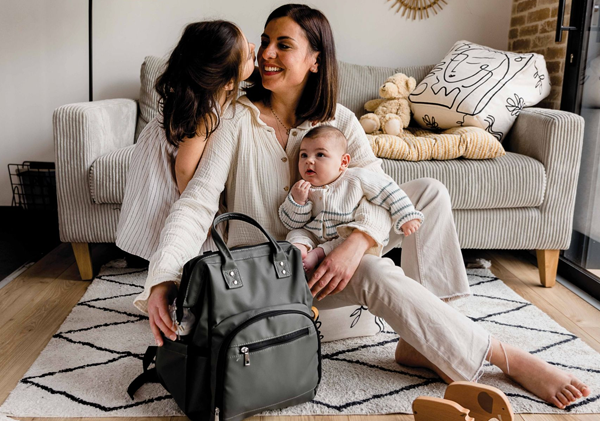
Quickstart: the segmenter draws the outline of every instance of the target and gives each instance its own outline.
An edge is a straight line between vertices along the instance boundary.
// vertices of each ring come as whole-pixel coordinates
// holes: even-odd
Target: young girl
[[[125,251],[148,261],[157,248],[161,231],[171,207],[185,189],[195,172],[207,142],[220,123],[220,117],[229,103],[236,98],[239,83],[249,77],[254,69],[254,44],[249,43],[239,28],[231,22],[216,20],[189,24],[171,55],[164,72],[158,79],[155,87],[160,97],[159,106],[161,114],[149,122],[140,135],[134,151],[128,173],[124,197],[117,232],[116,245]],[[210,243],[203,246],[202,251],[210,248]]]

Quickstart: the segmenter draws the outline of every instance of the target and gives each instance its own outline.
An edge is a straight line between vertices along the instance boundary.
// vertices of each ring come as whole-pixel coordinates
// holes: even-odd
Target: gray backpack
[[[219,216],[213,222],[212,235],[219,251],[202,255],[187,262],[184,268],[177,298],[177,320],[181,322],[184,308],[190,309],[196,318],[196,323],[190,334],[174,342],[165,337],[163,347],[149,347],[144,358],[144,373],[132,382],[128,390],[130,397],[144,383],[158,381],[169,391],[181,409],[192,420],[213,420],[238,421],[269,409],[277,409],[306,402],[314,399],[321,376],[321,356],[319,332],[311,310],[312,298],[303,268],[300,251],[286,241],[276,242],[253,218],[237,213],[227,213]],[[267,243],[251,246],[228,249],[215,228],[220,223],[229,220],[240,220],[251,224],[260,229],[268,239]],[[149,370],[149,366],[155,358],[155,367]]]

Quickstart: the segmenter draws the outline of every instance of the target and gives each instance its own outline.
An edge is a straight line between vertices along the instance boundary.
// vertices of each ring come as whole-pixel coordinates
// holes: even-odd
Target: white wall
[[[507,49],[512,0],[449,0],[441,12],[425,20],[407,20],[390,10],[391,3],[384,0],[313,0],[306,3],[321,10],[328,18],[333,28],[339,59],[352,63],[388,66],[437,63],[456,41],[464,39],[501,49]],[[267,17],[272,10],[290,1],[280,0],[103,0],[94,4],[94,99],[121,97],[137,98],[139,86],[139,69],[145,55],[166,56],[177,42],[186,23],[202,19],[217,18],[231,20],[239,25],[251,42],[258,43]]]
[[[11,193],[6,168],[6,163],[26,160],[53,160],[53,148],[51,118],[53,109],[65,103],[86,101],[88,97],[87,73],[87,0],[0,0],[0,79],[3,88],[0,97],[0,206],[10,204]],[[405,65],[428,64],[438,62],[456,40],[464,39],[501,49],[507,48],[512,0],[450,0],[439,14],[422,21],[406,20],[388,9],[392,5],[384,0],[313,0],[307,3],[323,11],[332,24],[340,59],[351,63],[377,65]],[[140,64],[146,55],[166,56],[176,43],[186,23],[209,18],[223,18],[237,23],[251,41],[258,43],[266,18],[271,11],[287,1],[274,0],[95,0],[93,13],[94,100],[119,97],[138,98]]]
[[[7,164],[28,161],[54,161],[54,151],[52,131],[52,114],[54,109],[64,103],[88,101],[87,1],[78,0],[0,0],[0,206],[10,206],[12,195],[7,168]]]

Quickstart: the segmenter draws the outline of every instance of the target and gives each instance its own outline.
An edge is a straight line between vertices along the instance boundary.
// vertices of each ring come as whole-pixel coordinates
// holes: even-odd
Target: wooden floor
[[[29,368],[86,290],[89,282],[80,281],[70,245],[62,244],[0,291],[0,389],[1,404]],[[579,337],[600,353],[600,312],[558,283],[551,289],[542,288],[539,283],[538,272],[528,253],[501,251],[477,251],[469,253],[492,260],[492,271],[516,292],[544,311],[565,328]],[[286,421],[357,421],[367,418],[371,421],[413,421],[413,415],[389,415],[385,416],[324,416],[306,417],[264,417],[266,421],[277,421],[282,418]],[[516,416],[515,421],[588,421],[600,419],[600,415],[558,415],[525,414]],[[99,246],[93,250],[95,261],[105,261],[115,253],[113,247]],[[165,420],[170,418],[129,418],[136,421]],[[97,418],[102,421],[126,420],[122,418]],[[58,421],[60,418],[48,418],[47,421]],[[257,416],[251,421],[259,421]]]

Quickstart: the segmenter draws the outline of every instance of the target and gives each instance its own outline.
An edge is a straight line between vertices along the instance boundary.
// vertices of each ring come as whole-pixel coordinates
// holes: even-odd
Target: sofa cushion
[[[439,132],[408,126],[400,136],[384,134],[374,135],[367,135],[372,149],[377,157],[398,160],[416,161],[431,160],[447,160],[462,157],[468,159],[488,159],[500,157],[505,155],[505,151],[501,144],[489,133],[478,127],[458,127]]]
[[[408,67],[387,67],[369,66],[352,64],[339,61],[339,85],[338,102],[350,109],[359,117],[366,113],[364,109],[364,104],[368,101],[374,99],[379,98],[378,91],[380,86],[387,78],[396,73],[402,73],[415,78],[418,83],[429,73],[433,66],[431,65]]]
[[[346,63],[339,61],[339,75],[340,85],[338,101],[350,109],[359,117],[365,113],[364,103],[378,97],[378,88],[391,74],[401,72],[414,77],[419,82],[428,74],[433,66],[397,67],[388,67],[366,66]],[[140,83],[139,105],[140,111],[136,131],[136,139],[146,124],[158,114],[158,103],[159,97],[154,87],[157,79],[164,70],[166,59],[152,56],[146,56],[141,68]]]
[[[451,198],[453,209],[482,209],[536,207],[542,205],[546,184],[546,176],[544,166],[538,161],[524,155],[508,152],[505,156],[490,160],[478,161],[474,160],[460,159],[445,161],[428,161],[414,162],[383,159],[383,169],[399,184],[416,179],[426,177],[437,179],[447,187]]]
[[[136,145],[132,145],[127,147],[116,150],[100,157],[94,161],[89,170],[89,184],[92,201],[97,204],[121,204],[124,196],[126,176],[134,149]]]
[[[136,141],[141,132],[148,122],[152,120],[158,113],[158,102],[160,97],[154,87],[157,80],[164,70],[166,63],[166,59],[152,56],[146,56],[141,68],[140,79],[139,111],[135,137]]]
[[[417,123],[423,127],[447,129],[458,126],[474,126],[484,128],[502,141],[523,107],[535,105],[550,93],[550,81],[543,55],[538,54],[505,52],[465,41],[460,41],[455,44],[444,58],[418,85],[409,97],[412,112]]]

